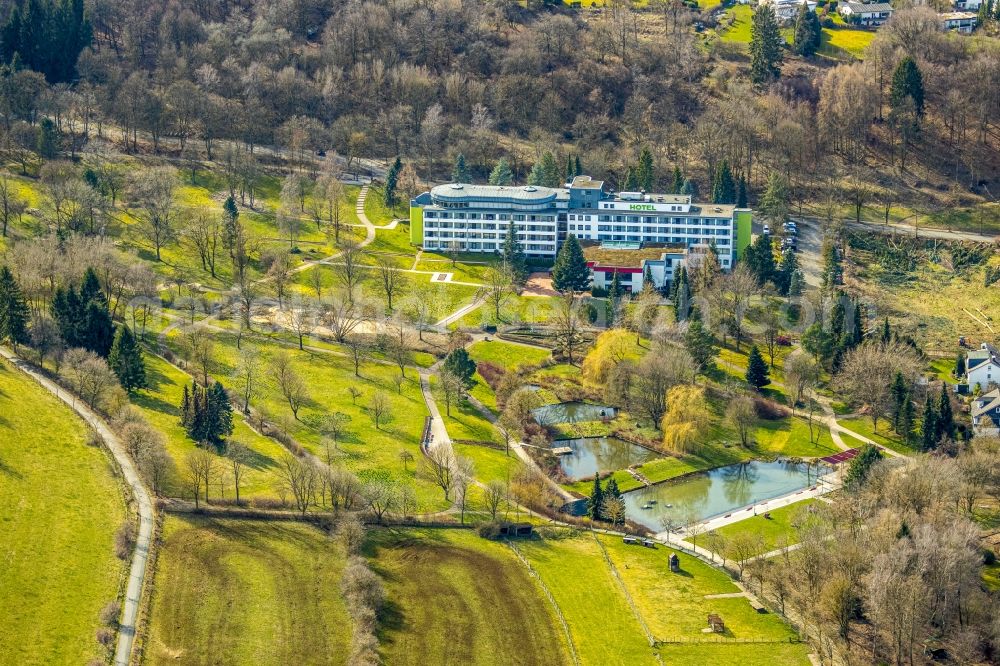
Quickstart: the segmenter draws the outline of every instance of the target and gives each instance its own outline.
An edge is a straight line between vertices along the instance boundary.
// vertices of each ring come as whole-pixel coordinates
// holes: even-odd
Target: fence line
[[[799,637],[790,637],[786,639],[749,638],[741,637],[707,637],[703,638],[685,637],[677,637],[675,638],[656,640],[656,645],[684,644],[772,644],[776,645],[789,643],[794,644],[798,644],[803,642]]]
[[[527,569],[530,575],[536,579],[539,585],[547,597],[555,611],[564,631],[574,664],[580,666],[579,658],[566,620],[559,606],[551,592],[541,577],[528,560],[517,548],[513,542],[507,539],[506,543],[512,550],[517,557]]]
[[[610,557],[604,545],[600,540],[596,533],[592,531],[591,533],[615,579],[622,591],[635,617],[646,635],[648,643],[651,647],[655,646],[656,641],[641,615],[619,572]]]

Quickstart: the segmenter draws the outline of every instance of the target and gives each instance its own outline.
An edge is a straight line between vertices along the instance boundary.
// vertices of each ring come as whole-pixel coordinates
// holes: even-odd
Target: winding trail
[[[149,553],[151,547],[154,519],[154,510],[152,500],[122,442],[101,417],[71,394],[4,346],[0,348],[0,354],[20,370],[31,377],[41,386],[69,406],[101,436],[122,472],[123,477],[130,488],[137,505],[139,517],[138,535],[130,566],[125,600],[119,621],[118,639],[114,657],[114,666],[129,666],[136,630],[136,622],[138,615]]]

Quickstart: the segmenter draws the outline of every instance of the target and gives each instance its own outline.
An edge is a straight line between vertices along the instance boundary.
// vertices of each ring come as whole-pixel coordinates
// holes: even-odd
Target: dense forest
[[[348,158],[401,156],[416,165],[422,179],[446,179],[457,153],[465,155],[473,176],[485,178],[499,157],[506,156],[517,180],[546,152],[581,157],[584,170],[618,187],[645,145],[655,154],[657,187],[668,188],[675,165],[708,192],[715,169],[723,160],[751,185],[751,201],[774,171],[786,174],[797,200],[818,201],[828,187],[849,188],[845,176],[932,211],[956,203],[975,205],[997,193],[1000,88],[1000,43],[988,36],[994,22],[970,37],[941,32],[936,14],[927,7],[902,8],[867,47],[863,61],[845,62],[809,53],[815,48],[772,48],[764,71],[751,62],[761,50],[697,34],[693,22],[713,26],[715,13],[697,11],[675,0],[656,0],[643,8],[617,0],[600,9],[576,10],[554,6],[528,7],[512,2],[321,2],[317,0],[268,0],[235,2],[92,0],[83,15],[80,0],[33,0],[7,4],[0,52],[9,62],[0,85],[0,112],[8,146],[35,150],[39,144],[35,126],[43,117],[53,121],[64,149],[74,150],[96,135],[115,140],[122,150],[218,156],[220,141],[253,154],[258,146],[284,147],[293,158],[331,149]],[[894,74],[904,60],[911,62],[921,88],[919,110],[904,109],[893,96]],[[74,73],[66,61],[79,52]]]

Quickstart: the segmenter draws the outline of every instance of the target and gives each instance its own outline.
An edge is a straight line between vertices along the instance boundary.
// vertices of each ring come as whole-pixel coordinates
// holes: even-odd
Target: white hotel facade
[[[509,224],[516,224],[518,237],[526,254],[541,257],[554,257],[567,235],[572,234],[583,240],[620,247],[681,246],[687,248],[715,246],[723,268],[731,268],[740,251],[750,243],[751,211],[728,205],[693,203],[690,196],[636,192],[606,193],[603,182],[579,175],[564,188],[451,184],[439,185],[413,199],[410,206],[411,242],[431,251],[501,252]]]

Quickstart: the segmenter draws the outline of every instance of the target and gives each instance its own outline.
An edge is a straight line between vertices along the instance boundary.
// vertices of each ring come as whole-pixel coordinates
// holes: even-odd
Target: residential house
[[[972,33],[978,23],[978,14],[974,12],[961,11],[938,14],[944,30],[954,30],[963,34],[967,34]]]
[[[838,5],[838,10],[845,20],[854,24],[867,27],[878,27],[884,24],[891,16],[894,8],[887,2],[864,3],[860,2],[843,2]]]
[[[973,431],[976,436],[995,436],[1000,435],[1000,389],[994,389],[973,399],[971,411]]]
[[[993,385],[1000,385],[1000,354],[991,344],[984,342],[979,349],[968,353],[966,360],[966,376],[970,391],[975,391],[977,387],[982,391],[986,391]]]
[[[954,0],[953,5],[954,10],[960,12],[977,12],[982,4],[982,0]]]
[[[811,11],[815,11],[817,3],[811,0],[760,0],[760,4],[769,3],[773,5],[777,18],[782,21],[793,21],[798,15],[803,4]]]

